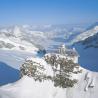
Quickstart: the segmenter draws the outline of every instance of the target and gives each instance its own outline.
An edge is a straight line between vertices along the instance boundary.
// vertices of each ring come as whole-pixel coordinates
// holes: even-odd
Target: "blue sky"
[[[0,25],[5,25],[22,24],[72,24],[89,23],[93,22],[98,21],[98,0],[0,0]]]

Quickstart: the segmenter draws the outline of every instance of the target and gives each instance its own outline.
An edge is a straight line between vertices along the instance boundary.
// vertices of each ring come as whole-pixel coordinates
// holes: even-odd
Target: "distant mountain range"
[[[37,48],[44,47],[48,49],[51,49],[49,48],[54,46],[52,45],[59,45],[61,43],[65,42],[66,39],[70,39],[68,38],[72,35],[73,37],[73,32],[77,33],[80,32],[84,31],[84,28],[79,26],[71,27],[69,27],[65,25],[45,25],[39,26],[41,25],[35,26],[25,25],[19,26],[15,25],[17,26],[5,27],[0,28],[0,48],[4,49],[15,50],[28,51],[32,51],[34,50],[35,51],[39,49]]]

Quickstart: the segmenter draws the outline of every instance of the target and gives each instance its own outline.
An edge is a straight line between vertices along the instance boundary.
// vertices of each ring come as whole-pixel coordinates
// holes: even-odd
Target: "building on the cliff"
[[[71,60],[75,63],[79,63],[78,62],[79,55],[75,48],[71,49],[68,48],[64,45],[66,44],[64,44],[60,46],[59,49],[59,54],[64,55],[62,56],[66,56],[67,59]]]

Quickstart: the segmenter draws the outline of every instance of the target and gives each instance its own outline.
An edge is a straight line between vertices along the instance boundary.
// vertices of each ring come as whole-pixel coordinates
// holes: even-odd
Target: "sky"
[[[0,0],[0,25],[5,25],[22,24],[74,24],[89,23],[98,21],[98,0]]]

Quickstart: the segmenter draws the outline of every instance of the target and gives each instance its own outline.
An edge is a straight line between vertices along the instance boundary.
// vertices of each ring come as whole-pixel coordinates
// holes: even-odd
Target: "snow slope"
[[[97,86],[98,78],[98,73],[89,71],[85,69],[81,68],[83,69],[82,73],[78,74],[75,76],[73,77],[77,77],[78,81],[79,82],[75,84],[74,87],[70,88],[67,88],[63,89],[65,88],[54,87],[54,83],[50,80],[45,80],[41,82],[37,81],[36,81],[31,77],[25,76],[23,77],[19,80],[13,83],[8,84],[0,87],[0,98],[33,98],[31,97],[36,98],[97,98],[98,96],[97,89],[98,91],[98,84]],[[40,63],[44,65],[46,70],[45,73],[50,75],[51,74],[53,73],[51,69],[47,63],[46,65],[46,63],[43,59],[37,58],[36,59],[32,58],[28,58],[27,60],[34,60],[32,61]]]
[[[25,60],[26,59],[29,57],[34,56],[35,56],[37,55],[31,52],[27,52],[23,51],[25,52],[13,50],[0,50],[0,62],[3,62],[7,64],[8,65],[9,65],[14,68],[19,70],[20,66]]]
[[[35,82],[32,78],[25,76],[21,79],[14,83],[10,84],[0,87],[0,98],[97,98],[98,96],[98,92],[97,94],[98,88],[98,84],[97,86],[98,78],[98,73],[88,71],[84,69],[82,74],[80,75],[79,76],[79,80],[78,84],[76,84],[73,88],[61,89],[63,88],[54,87],[52,82],[50,81],[39,82],[37,81]],[[87,87],[90,85],[94,86],[93,88]],[[93,83],[92,81],[93,79]]]

